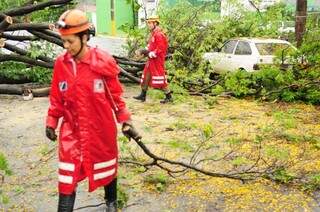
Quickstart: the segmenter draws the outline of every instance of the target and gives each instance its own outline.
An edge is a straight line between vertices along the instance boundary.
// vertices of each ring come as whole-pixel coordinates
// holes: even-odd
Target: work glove
[[[155,52],[151,51],[148,53],[148,57],[151,58],[156,58],[157,57]]]
[[[47,126],[46,129],[46,134],[47,138],[51,140],[51,141],[55,141],[57,138],[57,136],[54,129],[50,127]]]
[[[122,132],[129,140],[130,141],[132,137],[135,140],[140,140],[142,137],[136,130],[131,123],[129,123],[125,122],[124,124],[123,122],[122,128]]]

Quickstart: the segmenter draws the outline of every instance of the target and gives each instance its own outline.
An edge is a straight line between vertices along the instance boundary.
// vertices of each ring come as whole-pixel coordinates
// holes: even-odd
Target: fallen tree
[[[73,3],[73,0],[49,0],[49,1],[37,3],[35,2],[15,8],[3,11],[0,11],[0,49],[6,50],[0,54],[0,63],[9,61],[13,61],[21,63],[25,63],[28,67],[37,66],[52,69],[54,61],[54,56],[48,56],[44,54],[34,54],[30,48],[35,41],[39,42],[39,41],[43,42],[43,48],[49,43],[54,44],[63,48],[63,44],[58,33],[55,32],[53,24],[47,23],[36,23],[22,22],[21,16],[26,16],[38,11],[48,8],[53,9]],[[139,83],[140,81],[140,75],[144,66],[144,62],[136,62],[124,57],[114,56],[114,57],[120,66],[120,81]],[[19,79],[13,80],[7,79],[4,81],[13,83],[28,82],[33,82]],[[8,85],[2,85],[7,87],[7,89],[3,89],[2,93],[8,92],[9,93],[13,93],[9,90],[13,89]],[[25,33],[18,35],[14,33],[25,29]],[[24,43],[23,47],[16,45],[15,41]],[[20,91],[15,93],[20,94]]]

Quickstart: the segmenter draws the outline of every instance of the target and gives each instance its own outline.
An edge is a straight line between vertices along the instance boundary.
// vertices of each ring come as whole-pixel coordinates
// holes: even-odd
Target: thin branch
[[[265,97],[270,96],[270,95],[275,93],[279,93],[286,89],[295,88],[305,87],[311,85],[318,85],[316,84],[320,85],[320,81],[318,80],[314,80],[316,81],[312,81],[302,84],[298,85],[300,84],[293,84],[286,86],[283,87],[276,90],[271,91],[264,95],[263,97]]]
[[[41,10],[51,6],[58,5],[64,5],[71,2],[73,0],[53,0],[45,2],[36,4],[28,5],[22,7],[16,8],[2,12],[5,14],[11,16],[20,16],[28,14],[38,10]]]
[[[164,158],[157,156],[151,152],[150,151],[144,144],[140,139],[135,139],[137,140],[134,140],[140,147],[144,152],[147,155],[153,159],[153,163],[152,161],[149,165],[155,165],[159,166],[157,161],[161,161],[167,163],[171,165],[176,165],[184,167],[201,173],[206,175],[214,177],[227,178],[239,180],[243,180],[244,179],[240,176],[236,176],[222,173],[217,173],[206,170],[187,164],[183,162],[175,161]]]
[[[205,91],[213,87],[219,83],[222,79],[220,79],[211,84],[205,87],[198,91],[194,92],[191,92],[188,94],[193,95],[199,95],[203,93]]]

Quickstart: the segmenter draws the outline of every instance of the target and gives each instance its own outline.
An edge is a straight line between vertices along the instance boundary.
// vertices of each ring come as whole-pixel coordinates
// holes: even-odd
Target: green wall
[[[111,0],[96,0],[97,25],[97,32],[100,33],[112,34],[111,15]],[[115,35],[123,34],[119,28],[121,26],[127,23],[132,24],[134,24],[134,21],[132,5],[125,0],[114,0],[115,8],[115,20],[116,30]]]
[[[120,29],[118,28],[125,24],[134,24],[134,17],[133,8],[131,4],[128,4],[126,0],[114,0],[116,1],[115,6],[115,14],[117,35],[118,33],[120,34],[122,33]]]
[[[111,4],[110,0],[96,0],[96,5],[97,23],[97,32],[100,33],[110,33],[111,31],[111,16],[110,12],[111,8]]]

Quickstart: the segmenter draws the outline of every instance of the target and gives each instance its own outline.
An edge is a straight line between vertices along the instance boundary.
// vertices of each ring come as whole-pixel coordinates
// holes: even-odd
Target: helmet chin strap
[[[84,45],[83,44],[82,37],[79,37],[81,41],[81,47],[79,51],[73,56],[75,58],[80,54],[83,49]]]
[[[152,29],[153,32],[156,28],[157,26],[154,22]]]

